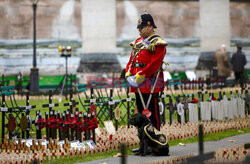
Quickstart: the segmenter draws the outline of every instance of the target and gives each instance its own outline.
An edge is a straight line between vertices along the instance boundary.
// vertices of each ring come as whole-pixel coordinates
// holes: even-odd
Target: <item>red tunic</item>
[[[150,93],[151,91],[151,87],[153,87],[154,80],[156,76],[157,72],[157,71],[160,67],[166,53],[166,49],[167,43],[159,37],[156,39],[155,46],[155,51],[151,51],[145,48],[139,51],[139,53],[135,56],[134,61],[132,61],[133,57],[133,53],[134,49],[132,50],[130,58],[128,63],[126,67],[126,72],[129,72],[134,75],[139,72],[139,75],[144,75],[145,73],[145,81],[140,85],[140,89],[142,93]],[[161,71],[154,90],[154,94],[160,92],[164,90],[164,86],[163,71],[161,67]],[[146,64],[146,66],[142,68],[138,68],[134,67],[133,63],[137,63]],[[144,39],[142,37],[129,44],[132,46],[137,43]],[[138,92],[136,87],[131,86],[131,92]]]

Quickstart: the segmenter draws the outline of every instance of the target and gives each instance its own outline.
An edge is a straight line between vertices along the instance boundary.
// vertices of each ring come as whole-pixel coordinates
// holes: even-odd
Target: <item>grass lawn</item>
[[[101,153],[91,154],[86,156],[80,157],[71,158],[57,159],[49,161],[44,161],[44,163],[49,164],[56,164],[61,163],[68,164],[80,162],[84,162],[91,161],[95,160],[108,158],[112,157],[121,151],[117,150],[114,150],[106,153]],[[223,132],[219,132],[214,134],[208,134],[204,136],[204,141],[215,141],[228,137],[242,134],[246,133],[250,133],[250,128],[245,128],[247,129],[236,130],[232,130]],[[193,138],[181,139],[173,140],[169,141],[169,145],[172,146],[178,145],[179,143],[183,143],[185,144],[198,142],[198,137],[191,137]],[[127,149],[127,154],[129,155],[133,155],[132,151],[131,150],[136,147],[131,147]]]

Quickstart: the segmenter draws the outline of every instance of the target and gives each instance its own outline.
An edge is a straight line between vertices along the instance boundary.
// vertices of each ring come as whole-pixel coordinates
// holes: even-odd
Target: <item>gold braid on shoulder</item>
[[[159,37],[158,36],[156,43],[155,41],[155,45],[160,45],[167,46],[168,44],[166,41]]]

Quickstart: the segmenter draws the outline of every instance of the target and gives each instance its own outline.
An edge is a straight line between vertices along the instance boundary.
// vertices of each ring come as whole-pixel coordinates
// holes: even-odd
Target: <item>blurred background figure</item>
[[[240,85],[243,91],[244,88],[245,78],[245,70],[244,66],[245,66],[247,62],[245,54],[242,52],[242,48],[241,46],[237,46],[237,52],[234,53],[232,57],[231,61],[233,68],[235,79],[235,84],[234,82],[235,86],[239,81],[240,83]]]
[[[220,48],[220,49],[217,50],[214,57],[214,62],[218,65],[214,68],[217,69],[218,75],[218,77],[217,77],[222,84],[222,87],[226,86],[225,85],[226,78],[230,76],[231,74],[231,66],[230,61],[228,57],[228,55],[226,51],[226,47],[225,44],[222,44]]]

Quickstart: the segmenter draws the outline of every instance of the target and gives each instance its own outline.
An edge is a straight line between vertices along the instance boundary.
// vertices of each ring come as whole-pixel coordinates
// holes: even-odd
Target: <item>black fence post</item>
[[[127,125],[128,129],[130,126],[129,122],[130,116],[130,101],[128,101],[129,99],[129,90],[128,86],[126,91],[127,99]]]
[[[67,124],[66,126],[65,124],[64,127],[62,129],[62,134],[61,138],[62,136],[61,140],[65,140],[67,138],[66,133]],[[65,111],[63,112],[62,113],[62,120],[65,121],[66,119],[66,115]],[[63,125],[62,125],[62,126],[63,126]]]
[[[57,139],[57,126],[58,126],[56,122],[54,122],[54,125],[52,129],[53,133],[53,139]],[[54,109],[53,112],[53,116],[55,120],[57,117],[57,113]],[[53,128],[54,128],[54,129],[53,130]]]
[[[90,130],[87,130],[87,139],[90,140],[91,138],[91,134]],[[89,122],[91,118],[91,114],[87,114],[87,118],[88,122]]]
[[[198,92],[198,99],[199,101],[198,106],[199,104],[198,111],[198,120],[201,121],[201,109],[200,104],[202,100],[203,102],[202,97],[203,94],[200,92]]]
[[[110,120],[114,119],[113,118],[113,105],[109,105],[110,113],[109,111],[110,115]],[[113,101],[113,89],[110,89],[110,96],[109,101]]]
[[[183,95],[183,99],[184,111],[184,116],[185,122],[186,124],[188,122],[187,115],[188,110],[187,112],[188,108],[188,104],[186,95]]]
[[[49,90],[49,104],[53,104],[52,103],[52,90]],[[49,117],[51,117],[51,113],[50,112],[52,109],[53,108],[49,105]]]
[[[93,141],[96,145],[96,140],[95,129],[93,129],[92,132]],[[91,113],[91,119],[94,119],[94,113]]]
[[[169,96],[169,112],[170,122],[170,126],[172,124],[173,120],[172,116],[174,112],[174,108],[173,103],[171,96]]]
[[[2,143],[3,143],[5,136],[4,138],[5,132],[5,111],[2,110]],[[5,106],[5,94],[2,94],[2,108],[6,107]],[[4,79],[4,74],[3,77]],[[3,78],[2,80],[4,81]]]
[[[199,155],[202,155],[204,152],[204,139],[203,136],[204,138],[203,133],[203,126],[201,123],[199,126]]]
[[[74,139],[74,126],[73,128],[74,124],[73,126],[72,124],[70,132],[71,132],[70,142],[71,141],[75,140]],[[73,114],[70,113],[70,120],[73,120]]]
[[[85,128],[84,133],[85,141],[88,140],[88,136],[87,132],[88,132]],[[84,117],[83,115],[84,121],[87,120],[87,114],[88,113],[84,112]]]
[[[37,137],[37,139],[42,139],[41,131],[40,127],[39,129],[36,129]],[[36,111],[36,117],[39,118],[37,119],[42,118],[40,114],[40,111]],[[37,125],[38,127],[40,126],[38,125]]]
[[[126,146],[123,142],[121,145],[121,164],[126,164]]]
[[[46,140],[49,140],[50,135],[49,132],[49,128],[46,127]],[[45,112],[45,120],[47,120],[49,116],[48,112]]]
[[[11,141],[12,137],[12,132],[9,131],[9,138]],[[13,117],[13,115],[11,114],[9,114],[9,118]]]
[[[78,133],[78,138],[79,142],[82,142],[82,133],[81,135],[82,131],[81,131],[79,132]],[[79,116],[79,120],[82,120],[82,113],[80,112]],[[81,126],[81,128],[82,128],[82,127]]]
[[[30,129],[32,129],[32,127],[30,127],[29,128],[30,125],[33,126],[32,125],[32,120],[31,120],[30,120],[27,118],[31,118],[31,117],[27,117],[28,116],[29,116],[30,111],[29,110],[28,108],[26,111],[26,114],[26,118],[28,119],[28,127],[27,129],[26,132],[26,139],[28,139],[30,135],[29,131],[30,133]],[[26,95],[26,106],[29,106],[30,105],[29,100],[29,92],[27,92]],[[31,121],[31,124],[30,123],[30,121]]]
[[[181,120],[181,115],[179,115],[178,111],[178,107],[177,110],[177,119],[178,123],[182,123]],[[178,97],[176,99],[176,107],[180,102],[181,104],[181,98],[179,94]]]
[[[25,139],[25,131],[22,130],[22,139]],[[22,113],[22,117],[24,117],[24,113]]]

